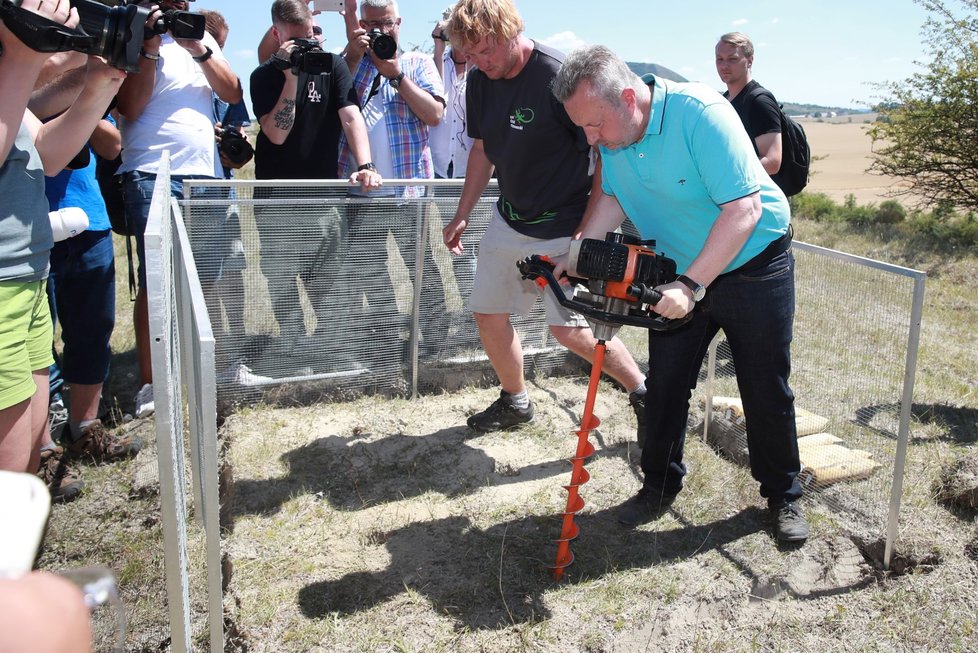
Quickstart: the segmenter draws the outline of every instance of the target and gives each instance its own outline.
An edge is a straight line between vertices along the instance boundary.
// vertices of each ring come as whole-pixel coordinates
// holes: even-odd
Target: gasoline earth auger
[[[552,568],[555,580],[561,580],[565,570],[575,560],[569,544],[580,532],[573,518],[585,505],[578,488],[590,479],[583,462],[596,451],[589,438],[590,434],[601,423],[593,411],[608,340],[613,338],[623,324],[661,331],[677,328],[689,320],[692,314],[677,320],[666,319],[654,313],[650,307],[661,299],[657,286],[674,281],[676,277],[676,263],[672,260],[654,252],[655,241],[638,241],[619,233],[609,232],[605,240],[587,239],[572,241],[568,258],[567,275],[576,286],[573,297],[569,298],[553,274],[554,266],[549,257],[534,255],[518,262],[517,266],[524,279],[531,279],[542,288],[549,286],[562,305],[584,315],[588,320],[596,340],[589,385],[580,427],[576,432],[578,439],[575,455],[571,458],[572,468],[570,484],[564,487],[568,493],[555,562]]]

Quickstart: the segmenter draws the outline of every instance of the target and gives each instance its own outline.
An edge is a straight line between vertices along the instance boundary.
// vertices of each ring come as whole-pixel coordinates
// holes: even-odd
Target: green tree
[[[906,193],[923,198],[932,206],[943,202],[967,209],[978,209],[978,0],[958,0],[952,4],[943,0],[917,0],[930,14],[921,31],[933,60],[922,65],[923,70],[907,79],[877,86],[886,95],[877,107],[882,117],[869,131],[874,143],[874,160],[869,170],[903,179],[907,185]]]

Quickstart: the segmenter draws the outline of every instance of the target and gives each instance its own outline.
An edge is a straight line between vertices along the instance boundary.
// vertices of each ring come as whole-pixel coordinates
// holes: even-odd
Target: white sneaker
[[[135,402],[135,414],[136,418],[143,418],[151,416],[155,412],[155,408],[153,390],[153,386],[150,382],[143,385],[136,395]]]
[[[221,384],[228,384],[246,386],[256,386],[269,384],[275,382],[274,378],[253,373],[250,368],[243,363],[239,363],[230,367],[224,372],[218,376],[217,382]]]

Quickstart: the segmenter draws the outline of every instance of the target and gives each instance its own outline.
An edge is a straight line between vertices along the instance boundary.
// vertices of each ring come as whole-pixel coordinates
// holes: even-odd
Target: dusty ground
[[[514,432],[480,435],[466,429],[464,419],[493,399],[494,389],[475,389],[411,401],[362,399],[342,406],[244,411],[226,425],[235,477],[228,550],[234,565],[231,587],[234,619],[250,651],[672,651],[977,650],[978,580],[959,518],[912,491],[914,510],[893,560],[903,576],[884,580],[876,564],[882,553],[878,528],[864,525],[858,513],[834,510],[816,498],[804,502],[814,535],[804,548],[779,548],[773,540],[764,506],[748,473],[695,440],[689,444],[690,473],[687,489],[666,517],[632,532],[619,528],[612,509],[640,487],[633,420],[620,393],[604,385],[595,412],[605,420],[592,440],[598,449],[587,465],[592,479],[580,489],[587,505],[576,521],[582,534],[571,546],[577,557],[564,582],[555,584],[547,567],[553,561],[570,466],[562,460],[575,449],[573,429],[583,407],[586,379],[539,379],[529,390],[540,412],[535,425]],[[953,607],[934,599],[950,585]]]

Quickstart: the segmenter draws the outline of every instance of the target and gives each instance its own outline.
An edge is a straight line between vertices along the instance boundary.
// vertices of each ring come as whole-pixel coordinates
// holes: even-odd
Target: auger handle
[[[554,265],[548,257],[539,255],[532,255],[516,263],[522,278],[532,280],[541,288],[549,286],[560,304],[570,309],[601,322],[634,326],[657,331],[667,331],[681,326],[693,318],[692,312],[680,319],[668,319],[656,314],[640,315],[612,313],[577,300],[567,298],[563,289],[553,274]],[[653,304],[661,298],[661,293],[653,289],[636,286],[632,287],[642,294],[648,293],[650,297],[658,296],[654,301],[645,302]],[[587,279],[571,279],[587,285]]]

